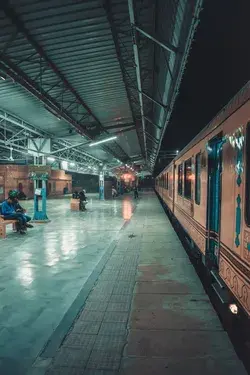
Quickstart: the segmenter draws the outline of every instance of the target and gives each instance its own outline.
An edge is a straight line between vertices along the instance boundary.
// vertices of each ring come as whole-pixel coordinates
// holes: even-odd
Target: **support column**
[[[46,203],[47,197],[46,186],[46,182],[48,178],[48,173],[44,172],[42,167],[40,172],[39,169],[39,157],[34,157],[34,164],[38,167],[36,171],[33,175],[32,178],[34,182],[34,214],[33,221],[43,223],[49,222],[50,221],[48,218],[46,210]],[[42,161],[41,166],[46,166],[46,161],[45,157],[42,157]],[[40,211],[39,208],[39,197],[41,197],[42,208]],[[43,188],[39,189],[38,181],[41,180],[42,182],[42,187]]]
[[[99,174],[99,198],[100,200],[104,200],[104,173],[103,169],[100,169]]]

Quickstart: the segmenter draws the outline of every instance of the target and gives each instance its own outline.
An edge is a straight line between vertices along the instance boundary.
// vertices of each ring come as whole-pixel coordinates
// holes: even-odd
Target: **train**
[[[243,312],[249,322],[250,312],[250,80],[199,134],[182,150],[178,154],[155,179],[155,190],[168,211],[170,216],[175,219],[184,232],[192,249],[198,253],[207,272],[211,277],[211,285],[222,302],[227,304],[232,313]]]

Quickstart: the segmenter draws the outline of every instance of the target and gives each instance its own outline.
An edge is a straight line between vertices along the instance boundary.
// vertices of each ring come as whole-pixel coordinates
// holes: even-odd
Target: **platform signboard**
[[[29,177],[30,179],[43,180],[47,180],[49,177],[51,173],[51,167],[46,165],[29,165],[28,167]]]

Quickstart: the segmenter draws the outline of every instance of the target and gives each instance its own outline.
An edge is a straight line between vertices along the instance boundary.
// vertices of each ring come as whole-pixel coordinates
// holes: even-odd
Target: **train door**
[[[208,265],[210,269],[218,269],[219,263],[220,235],[220,228],[221,206],[221,190],[222,186],[221,182],[222,164],[222,149],[223,139],[220,134],[209,141],[207,149],[208,151],[208,183],[207,206],[207,237],[206,260]]]

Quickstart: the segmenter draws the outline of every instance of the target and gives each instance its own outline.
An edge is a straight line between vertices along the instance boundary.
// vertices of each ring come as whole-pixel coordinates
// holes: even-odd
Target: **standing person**
[[[114,199],[117,195],[117,192],[115,188],[114,187],[113,185],[112,187],[112,196]]]
[[[26,228],[26,220],[23,214],[15,212],[15,207],[14,207],[12,198],[11,197],[7,197],[9,198],[3,202],[1,207],[1,211],[4,218],[4,220],[17,220],[18,222],[17,229],[20,234],[25,234],[27,229]]]
[[[139,197],[138,192],[138,188],[139,187],[135,186],[134,191],[134,199],[138,199]]]

